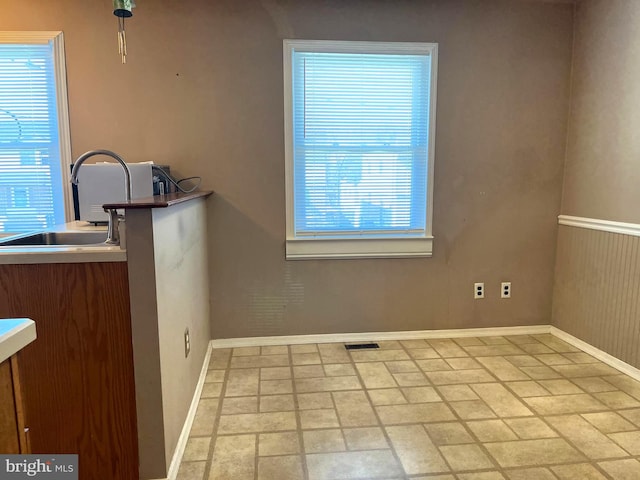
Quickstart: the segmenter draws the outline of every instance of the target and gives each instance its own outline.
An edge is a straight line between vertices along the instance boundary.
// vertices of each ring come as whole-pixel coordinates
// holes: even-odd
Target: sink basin
[[[104,243],[108,234],[104,231],[79,231],[66,232],[42,232],[10,237],[4,239],[0,239],[0,247],[7,246],[75,246],[100,245]]]

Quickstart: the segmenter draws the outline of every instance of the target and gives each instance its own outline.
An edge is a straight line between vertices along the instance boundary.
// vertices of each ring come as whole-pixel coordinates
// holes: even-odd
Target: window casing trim
[[[433,218],[433,201],[437,84],[438,43],[379,42],[334,41],[314,40],[298,40],[284,39],[283,44],[284,103],[286,210],[286,259],[343,258],[431,257],[433,242],[432,230]],[[431,71],[429,97],[430,102],[428,140],[426,217],[425,232],[423,237],[371,238],[308,238],[295,235],[294,186],[293,82],[292,56],[295,50],[307,52],[427,55],[431,56]]]

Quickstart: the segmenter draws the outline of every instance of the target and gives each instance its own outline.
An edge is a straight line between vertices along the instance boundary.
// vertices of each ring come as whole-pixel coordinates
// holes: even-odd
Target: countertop
[[[134,209],[157,208],[167,208],[177,204],[182,203],[196,199],[210,196],[214,192],[208,191],[196,191],[188,193],[174,193],[163,195],[158,195],[150,197],[135,199],[128,202],[124,202],[104,204],[103,208],[108,209],[112,208],[119,209]]]
[[[36,326],[33,320],[23,318],[21,319],[0,319],[0,364],[36,339]]]
[[[111,246],[102,245],[72,246],[0,246],[0,264],[33,264],[66,263],[113,262],[119,262],[126,261],[126,251],[119,246]],[[104,231],[106,240],[106,226],[97,226],[85,222],[75,221],[60,225],[45,231]]]

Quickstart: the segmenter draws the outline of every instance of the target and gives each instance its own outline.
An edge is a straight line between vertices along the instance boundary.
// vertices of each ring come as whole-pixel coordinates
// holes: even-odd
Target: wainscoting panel
[[[560,224],[559,230],[553,305],[553,325],[637,368],[640,366],[640,237],[631,235],[565,225]]]

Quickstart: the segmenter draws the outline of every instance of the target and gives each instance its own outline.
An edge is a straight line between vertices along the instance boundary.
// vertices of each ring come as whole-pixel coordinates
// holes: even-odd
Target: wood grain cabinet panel
[[[27,265],[0,265],[0,317],[28,317],[36,321],[37,339],[21,351],[20,368],[27,423],[32,453],[78,453],[80,479],[138,480],[138,459],[134,379],[127,269],[126,262],[106,263],[43,264]]]

